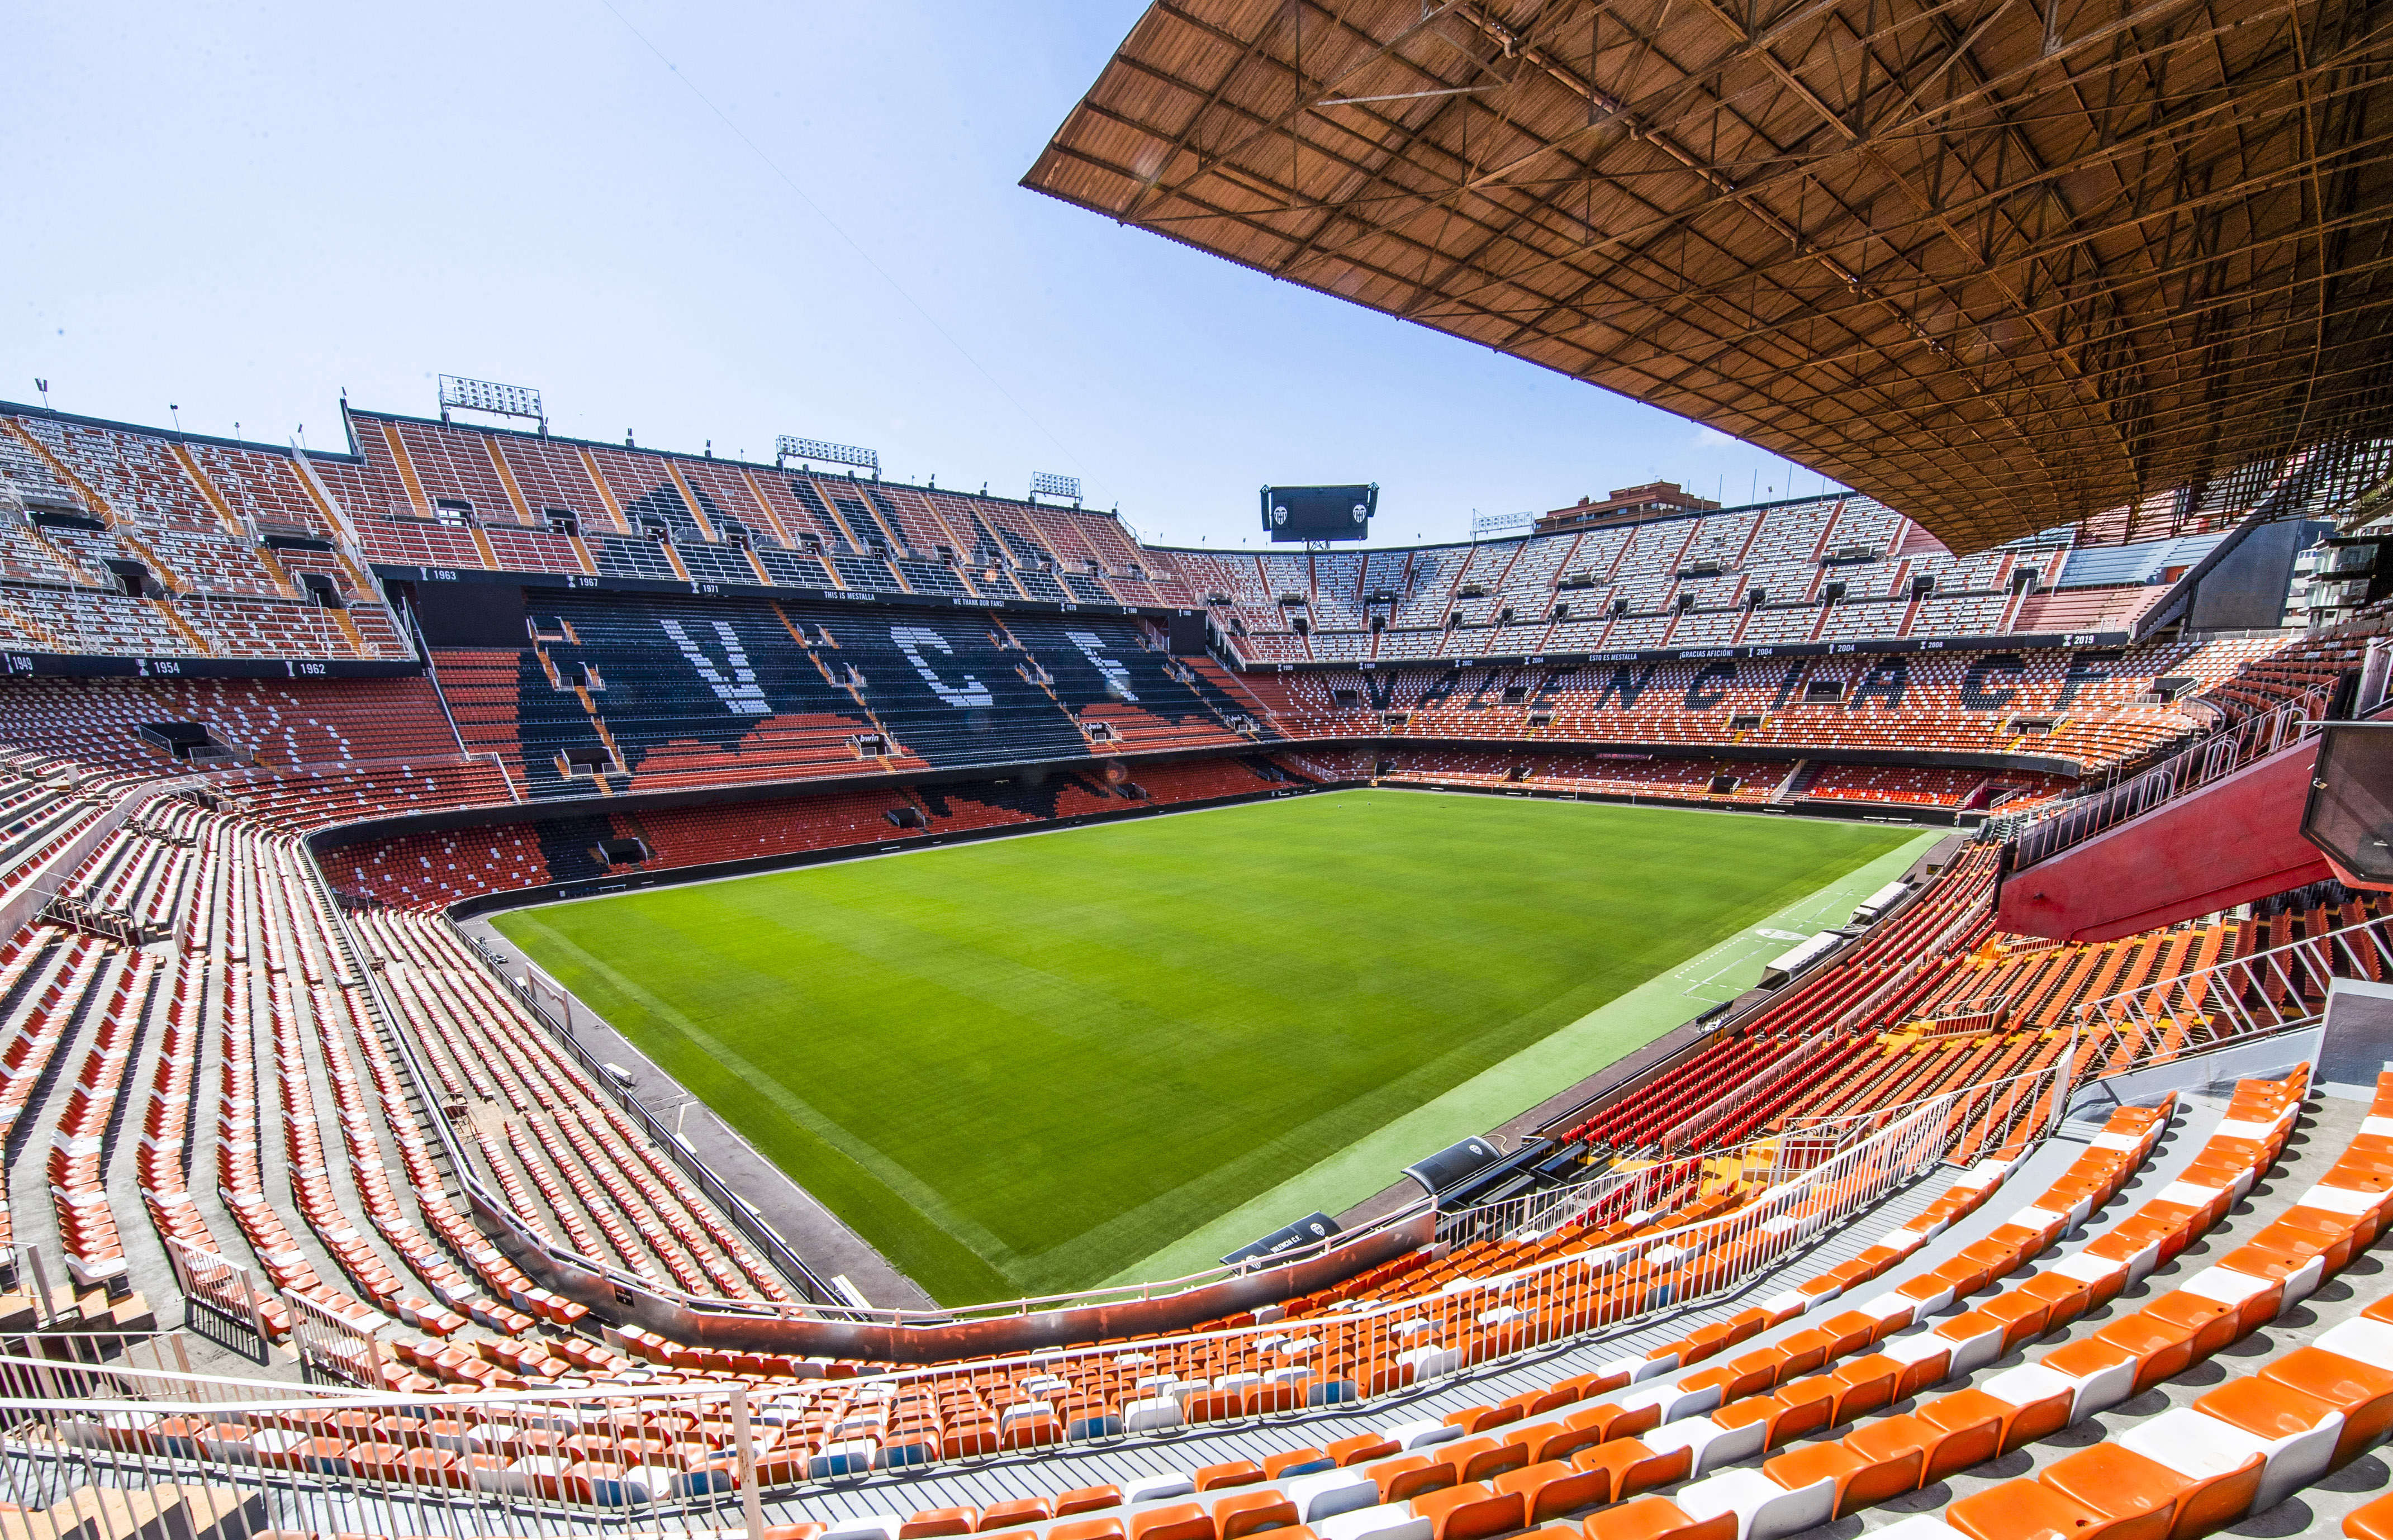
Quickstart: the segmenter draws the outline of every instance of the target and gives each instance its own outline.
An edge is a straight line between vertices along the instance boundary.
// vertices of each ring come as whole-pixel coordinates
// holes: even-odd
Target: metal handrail
[[[2140,1069],[2242,1045],[2316,1024],[2322,1013],[2306,1003],[2315,982],[2333,977],[2393,976],[2393,940],[2388,940],[2386,920],[2365,920],[2314,937],[2301,939],[2076,1005],[2070,1010],[2070,1049],[2046,1068],[1967,1090],[2023,1086],[2074,1064],[2069,1096],[2083,1086]],[[1787,1135],[1904,1116],[1953,1093],[1863,1112],[1809,1116],[1789,1120]],[[2091,1052],[2111,1045],[2099,1074]]]
[[[995,1369],[1152,1353],[1164,1348],[1374,1326],[1388,1318],[1433,1317],[1431,1338],[1449,1340],[1493,1299],[1538,1279],[1563,1285],[1586,1277],[1608,1283],[1626,1262],[1651,1257],[1658,1264],[1698,1245],[1731,1250],[1752,1231],[1781,1234],[1769,1221],[1782,1215],[1798,1215],[1811,1233],[1864,1207],[1943,1160],[1946,1149],[1941,1108],[1930,1105],[1884,1127],[1873,1129],[1794,1171],[1773,1159],[1758,1158],[1750,1168],[1759,1187],[1750,1201],[1723,1212],[1488,1272],[1431,1296],[1406,1296],[1369,1303],[1344,1313],[1283,1325],[1251,1324],[1080,1349],[1044,1351],[945,1364],[896,1368],[836,1382],[849,1390],[877,1383],[902,1386],[971,1377]],[[689,1393],[700,1387],[607,1383],[602,1389],[538,1389],[439,1397],[442,1406],[493,1403],[644,1399]],[[1634,1180],[1653,1168],[1576,1188],[1556,1227],[1619,1207],[1624,1217],[1634,1216],[1633,1207],[1621,1201],[1647,1191]],[[1701,1287],[1668,1300],[1673,1306],[1737,1283],[1794,1249],[1790,1245],[1748,1267],[1711,1270]],[[363,1405],[424,1404],[421,1392],[360,1390],[331,1398]],[[1641,1304],[1598,1324],[1607,1329],[1649,1312]],[[141,1371],[117,1370],[127,1380],[147,1377]],[[21,1404],[0,1396],[0,1413]],[[810,1382],[794,1383],[790,1393],[804,1394]],[[1522,1241],[1519,1232],[1502,1232],[1501,1240]]]
[[[7,1499],[35,1511],[83,1486],[144,1490],[197,1479],[260,1509],[267,1528],[483,1535],[763,1533],[768,1504],[777,1522],[800,1518],[789,1502],[845,1480],[835,1462],[759,1458],[753,1423],[803,1420],[827,1392],[847,1415],[899,1396],[962,1395],[992,1375],[1050,1374],[1060,1389],[1075,1370],[1106,1369],[1127,1379],[1174,1349],[1247,1360],[1249,1344],[1338,1372],[1340,1350],[1390,1334],[1421,1345],[1402,1355],[1422,1381],[1463,1367],[1462,1342],[1484,1332],[1486,1356],[1504,1357],[1562,1336],[1605,1336],[1742,1286],[1880,1203],[1942,1161],[1991,1155],[2009,1168],[2068,1113],[2067,1059],[2046,1070],[1869,1116],[1877,1121],[1781,1139],[1769,1165],[1746,1172],[1766,1186],[1732,1211],[1578,1249],[1536,1253],[1507,1270],[1501,1245],[1482,1250],[1490,1269],[1440,1290],[1272,1324],[762,1389],[738,1384],[594,1384],[443,1396],[435,1403],[461,1422],[553,1428],[622,1446],[621,1466],[636,1468],[654,1414],[671,1409],[717,1430],[710,1461],[687,1472],[631,1469],[604,1484],[445,1489],[377,1465],[301,1471],[257,1460],[241,1429],[306,1430],[342,1409],[425,1416],[422,1393],[213,1383],[171,1371],[0,1357],[0,1428],[7,1436],[0,1477]],[[1578,1188],[1557,1223],[1601,1223],[1672,1181],[1651,1167]],[[1384,1383],[1347,1380],[1337,1396],[1296,1396],[1288,1411],[1411,1395],[1412,1375]],[[165,1434],[161,1417],[198,1410],[221,1432]],[[930,1468],[958,1457],[935,1444],[911,1463]],[[1501,1241],[1534,1245],[1536,1234],[1514,1232]],[[1550,1330],[1520,1331],[1541,1316]]]
[[[2169,1044],[2217,1045],[2309,1023],[2319,1014],[2306,1004],[2313,986],[2334,977],[2362,978],[2393,976],[2393,941],[2388,941],[2386,920],[2369,919],[2330,931],[2076,1005],[2070,1013],[2073,1029],[2108,1031],[2134,1045],[2135,1051],[2160,1051]],[[2188,1050],[2178,1045],[2164,1056],[2182,1056]]]
[[[2013,842],[2010,868],[2013,873],[2048,859],[2181,795],[2219,779],[2308,737],[2319,729],[2323,698],[2314,694],[2292,700],[2204,738],[2153,765],[2088,796],[2063,803],[2005,826]]]

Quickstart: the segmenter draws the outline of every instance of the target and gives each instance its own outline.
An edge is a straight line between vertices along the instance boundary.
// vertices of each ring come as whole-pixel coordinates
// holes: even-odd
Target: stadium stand
[[[543,598],[527,621],[533,633],[522,652],[436,649],[434,663],[458,704],[456,722],[469,750],[503,757],[535,798],[578,794],[598,780],[615,792],[856,773],[860,763],[894,770],[1072,760],[1130,749],[1224,748],[1248,741],[1226,724],[1236,706],[1204,679],[1158,653],[1152,636],[1118,619],[1021,617],[955,611],[900,617],[795,601],[671,600],[572,594]]]
[[[2157,703],[2156,681],[2182,679],[2188,691],[2217,689],[2280,645],[2272,639],[2238,639],[2054,653],[1998,652],[1556,667],[1515,665],[1499,668],[1250,676],[1247,686],[1269,701],[1278,721],[1306,736],[1504,738],[1630,744],[1707,744],[2045,756],[2090,767],[2112,765],[2159,750],[2201,727],[2177,705]]]
[[[1916,526],[1867,499],[1848,496],[1457,547],[1359,555],[1239,555],[1183,550],[1155,553],[1174,564],[1183,587],[1220,616],[1241,655],[1255,662],[1404,659],[1833,642],[1864,638],[1955,637],[2122,630],[2164,594],[2151,580],[2185,542],[2122,547],[2099,567],[2081,563],[2063,532],[1966,558],[1953,556]]]
[[[1146,547],[1114,518],[1068,508],[355,412],[355,455],[288,454],[9,410],[0,420],[0,621],[44,657],[140,659],[144,672],[0,678],[0,1064],[6,1267],[0,1328],[85,1333],[73,1374],[14,1403],[0,1527],[115,1515],[177,1533],[431,1533],[725,1532],[830,1540],[991,1532],[1059,1540],[1220,1540],[1299,1524],[1326,1540],[1470,1540],[1565,1522],[1585,1534],[1787,1534],[1947,1484],[1941,1524],[1973,1536],[2219,1522],[2312,1489],[2383,1435],[2386,1358],[2361,1312],[2212,1386],[2190,1371],[2311,1299],[2376,1238],[2383,1142],[2314,1090],[2302,1063],[2330,981],[2393,963],[2382,899],[2325,884],[2101,945],[2057,945],[1993,929],[2002,832],[2180,741],[2282,703],[2329,704],[2363,666],[2381,615],[2312,636],[2113,636],[2205,551],[2034,540],[1962,559],[1865,499],[1831,499],[1429,549],[1241,555]],[[1901,902],[1789,982],[1545,1126],[1559,1185],[1434,1214],[1421,1244],[1262,1308],[1034,1351],[904,1364],[803,1338],[710,1346],[710,1324],[884,1319],[838,1294],[468,943],[443,911],[461,903],[1370,781],[2000,822],[1946,850]],[[172,1377],[200,1329],[275,1345],[319,1384]],[[1951,648],[1541,663],[1538,653],[1934,640]],[[479,635],[426,596],[441,569],[476,572],[506,627]],[[1170,608],[1210,616],[1212,653],[1174,656]],[[15,1388],[60,1360],[31,1337],[0,1359]],[[2112,1454],[2071,1453],[2070,1429],[2116,1416]],[[156,1329],[177,1294],[192,1329]]]
[[[367,659],[405,655],[365,569],[370,564],[972,600],[1201,607],[1220,620],[1226,645],[1247,664],[1471,659],[1660,649],[2121,633],[2168,594],[2166,578],[2208,553],[2218,534],[2095,545],[2066,530],[1965,558],[1950,555],[1918,527],[1862,497],[1845,496],[1411,552],[1238,555],[1141,545],[1116,518],[1063,508],[520,433],[352,411],[348,455],[286,454],[10,408],[0,469],[20,511],[39,504],[99,531],[20,522],[0,571],[22,581],[115,588],[114,564],[137,563],[165,595],[197,592],[268,605],[230,623],[229,650],[309,599],[308,574],[342,601],[318,620],[335,633],[319,653]],[[212,633],[196,620],[184,649],[212,651]]]
[[[203,442],[29,414],[0,416],[0,505],[10,516],[12,558],[1,567],[0,616],[9,646],[71,654],[399,661],[412,658],[360,561],[349,552],[317,483],[295,458],[242,446]]]
[[[322,858],[327,876],[343,894],[405,907],[450,904],[497,892],[595,881],[612,875],[781,859],[814,852],[880,848],[976,830],[1261,794],[1311,781],[1260,756],[1161,762],[1138,766],[1136,779],[1070,771],[1034,781],[1024,777],[930,784],[894,783],[870,790],[659,809],[400,836],[329,849]],[[636,859],[611,858],[600,846],[606,842],[639,842]]]

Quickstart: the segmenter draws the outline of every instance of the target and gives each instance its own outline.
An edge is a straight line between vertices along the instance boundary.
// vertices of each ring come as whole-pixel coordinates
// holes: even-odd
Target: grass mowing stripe
[[[815,1198],[861,1229],[874,1223],[875,1244],[903,1271],[918,1279],[926,1273],[970,1282],[976,1298],[995,1298],[1013,1292],[1005,1276],[931,1215],[940,1205],[899,1166],[849,1136],[777,1077],[754,1066],[543,920],[539,910],[508,917],[503,931],[530,955],[542,959],[552,977],[577,981],[568,986],[585,1003],[604,998],[609,1024],[626,1021],[631,1011],[647,1011],[639,1045],[650,1059],[805,1185]]]
[[[1201,1271],[1240,1246],[1316,1208],[1337,1214],[1390,1185],[1392,1174],[1420,1155],[1496,1126],[1684,1022],[1706,1005],[1733,998],[1757,982],[1766,959],[1786,949],[1786,940],[1748,928],[1602,1004],[1503,1061],[1372,1130],[1353,1144],[1283,1180],[1210,1222],[1115,1272],[1113,1285],[1169,1279]],[[1762,927],[1809,933],[1844,922],[1860,900],[1898,877],[1948,833],[1940,829],[1916,835],[1890,853],[1844,874],[1819,891],[1761,920]]]
[[[1348,791],[521,910],[498,927],[945,1302],[1084,1286],[1158,1250],[1645,981],[1909,839],[1909,830],[1525,800]]]

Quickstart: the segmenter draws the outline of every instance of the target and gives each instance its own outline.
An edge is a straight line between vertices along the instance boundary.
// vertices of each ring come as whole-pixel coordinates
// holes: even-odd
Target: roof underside
[[[2304,447],[2393,433],[2388,389],[2387,71],[2392,0],[1157,0],[1028,173],[1026,186],[1254,268],[1592,382],[1769,448],[1887,502],[1964,552],[2280,461]]]

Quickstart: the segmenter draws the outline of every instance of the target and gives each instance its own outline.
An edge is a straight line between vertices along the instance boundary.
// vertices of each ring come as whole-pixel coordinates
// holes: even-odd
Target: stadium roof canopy
[[[2385,90],[2393,6],[2290,0],[1156,0],[1024,179],[1026,186],[1249,266],[1592,382],[1762,445],[1884,500],[1965,552],[2280,460],[2301,447],[2393,431],[2386,383],[2392,103]]]

